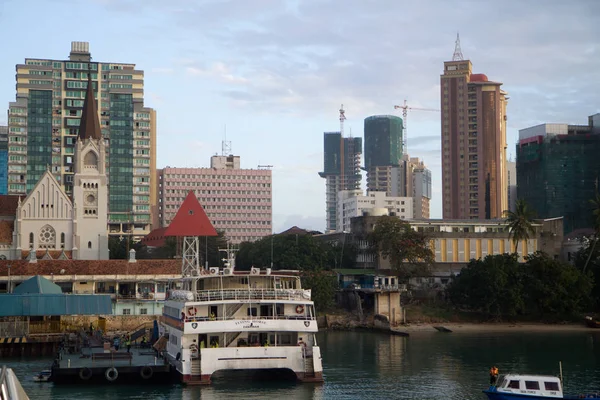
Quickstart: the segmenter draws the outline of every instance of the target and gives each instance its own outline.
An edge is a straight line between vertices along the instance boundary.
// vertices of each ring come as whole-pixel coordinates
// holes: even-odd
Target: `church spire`
[[[91,63],[90,61],[88,71],[88,82],[86,94],[83,107],[79,130],[79,138],[83,140],[91,138],[98,140],[100,140],[102,137],[98,115],[97,103],[94,97],[93,83],[91,77],[92,72],[91,67]]]

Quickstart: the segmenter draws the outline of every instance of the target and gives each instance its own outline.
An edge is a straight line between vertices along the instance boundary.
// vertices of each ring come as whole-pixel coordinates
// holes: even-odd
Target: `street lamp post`
[[[11,265],[7,265],[8,271],[8,285],[7,290],[10,295],[11,291]]]

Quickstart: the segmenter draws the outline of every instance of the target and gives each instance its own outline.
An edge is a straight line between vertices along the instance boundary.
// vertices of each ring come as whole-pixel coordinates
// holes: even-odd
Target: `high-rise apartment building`
[[[167,167],[158,171],[159,217],[162,227],[168,227],[189,191],[194,191],[199,201],[216,230],[224,231],[229,243],[236,244],[246,241],[253,241],[272,234],[272,171],[268,169],[241,169],[239,156],[211,156],[211,168],[175,168]]]
[[[367,192],[380,191],[386,192],[389,197],[391,194],[391,171],[393,167],[397,167],[401,163],[403,152],[402,138],[403,128],[403,123],[402,119],[396,116],[386,115],[369,116],[364,121],[364,152],[365,168],[367,172]]]
[[[157,202],[157,194],[153,186],[153,172],[156,167],[156,115],[154,110],[144,106],[143,92],[144,86],[144,72],[135,68],[135,64],[106,62],[92,62],[88,42],[72,42],[69,60],[32,59],[26,58],[24,64],[17,65],[16,101],[9,104],[8,161],[8,194],[23,195],[28,193],[48,168],[70,197],[73,193],[74,159],[75,143],[78,134],[89,70],[93,81],[103,139],[106,141],[108,155],[106,161],[109,189],[108,229],[110,234],[142,237],[150,231],[151,219],[151,206]]]
[[[600,182],[600,114],[589,116],[588,125],[544,124],[520,130],[516,152],[517,156],[516,166],[517,178],[517,197],[524,200],[536,213],[538,218],[546,218],[563,217],[564,234],[567,234],[577,229],[594,228],[594,216],[590,200],[595,198],[598,193]]]
[[[413,206],[412,219],[430,219],[430,202],[432,195],[432,183],[431,172],[426,166],[424,162],[415,157],[410,158],[408,154],[404,154],[398,167],[391,168],[391,190],[389,196],[398,197],[410,197],[413,199],[412,204]]]
[[[8,126],[0,126],[0,195],[4,195],[7,194],[8,176]]]
[[[471,61],[462,59],[461,52],[456,52],[453,61],[444,62],[444,72],[441,76],[442,146],[443,219],[487,219],[502,218],[504,210],[508,208],[507,192],[506,151],[506,117],[507,93],[501,89],[502,83],[490,81],[485,74],[473,74]]]
[[[339,191],[344,190],[355,190],[360,189],[361,174],[360,173],[360,156],[362,153],[362,138],[342,138],[341,132],[324,132],[324,170],[318,174],[322,177],[326,179],[326,232],[335,232],[337,229],[337,196]]]

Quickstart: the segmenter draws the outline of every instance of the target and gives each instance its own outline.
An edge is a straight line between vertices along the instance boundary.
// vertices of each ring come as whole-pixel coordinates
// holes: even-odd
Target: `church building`
[[[97,106],[90,74],[88,74],[88,83],[74,156],[75,168],[73,198],[69,198],[49,169],[43,175],[25,199],[18,198],[11,217],[11,204],[15,204],[14,196],[1,196],[0,206],[0,259],[21,259],[26,257],[33,261],[40,257],[47,259],[52,258],[88,260],[105,260],[109,259],[107,227],[108,205],[108,184],[105,171],[106,165],[106,145],[101,133]],[[12,236],[7,234],[7,229],[12,229]]]

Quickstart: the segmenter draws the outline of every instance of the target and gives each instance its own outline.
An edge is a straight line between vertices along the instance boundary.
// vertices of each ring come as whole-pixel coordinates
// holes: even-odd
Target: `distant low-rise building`
[[[63,293],[82,294],[103,294],[110,295],[112,302],[112,315],[160,315],[166,298],[166,293],[169,283],[177,279],[181,279],[181,260],[174,259],[168,260],[136,260],[132,262],[125,260],[45,260],[41,259],[33,263],[28,260],[0,261],[0,293],[13,293],[18,286],[35,275],[39,275],[59,286]]]
[[[563,241],[562,224],[562,217],[543,220],[535,220],[533,225],[536,233],[529,240],[520,242],[517,247],[511,239],[507,223],[503,220],[417,220],[407,221],[414,230],[425,233],[429,237],[434,254],[436,266],[458,271],[472,259],[481,259],[488,255],[518,252],[520,261],[524,261],[525,256],[540,251],[544,252],[555,258],[559,258]],[[370,253],[368,243],[364,243],[380,216],[367,216],[353,218],[351,222],[351,230],[354,240],[363,245],[358,247],[359,251],[364,251],[365,262],[356,266],[361,268],[389,269],[389,262]]]
[[[388,197],[385,192],[370,192],[366,195],[363,195],[361,190],[357,191],[342,191],[338,192],[338,206],[337,216],[338,220],[337,225],[339,227],[338,231],[342,232],[345,231],[349,232],[351,228],[351,219],[355,217],[359,216],[368,211],[379,210],[379,214],[393,215],[406,220],[413,218],[413,197]]]

